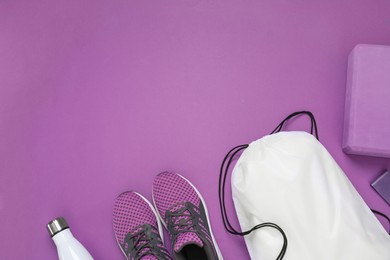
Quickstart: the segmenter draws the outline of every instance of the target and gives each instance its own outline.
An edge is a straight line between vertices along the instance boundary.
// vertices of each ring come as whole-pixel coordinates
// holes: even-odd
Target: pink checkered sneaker
[[[121,194],[116,199],[113,211],[113,225],[114,231],[118,244],[128,260],[170,260],[171,258],[163,243],[161,226],[158,219],[155,211],[151,204],[141,195],[135,192],[128,191]]]
[[[197,189],[186,179],[177,173],[163,172],[156,176],[153,186],[153,197],[154,203],[162,222],[167,229],[171,237],[174,258],[179,260],[192,259],[207,259],[211,260],[218,259],[223,259],[212,233],[209,223],[207,208],[202,197]]]

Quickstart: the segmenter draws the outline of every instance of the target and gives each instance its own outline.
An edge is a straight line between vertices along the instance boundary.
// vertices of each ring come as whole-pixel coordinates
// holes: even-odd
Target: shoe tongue
[[[183,247],[190,244],[194,244],[200,247],[202,247],[204,246],[203,242],[196,233],[192,232],[184,232],[186,233],[182,233],[177,237],[176,242],[174,247],[174,251],[177,253],[181,251]]]

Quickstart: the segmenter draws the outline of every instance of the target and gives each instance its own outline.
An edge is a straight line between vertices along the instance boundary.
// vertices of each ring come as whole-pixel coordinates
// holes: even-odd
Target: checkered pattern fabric
[[[179,203],[190,202],[196,206],[199,206],[200,202],[200,199],[196,192],[189,183],[177,174],[168,172],[164,172],[159,174],[158,174],[154,181],[153,188],[153,195],[156,207],[160,214],[163,219],[165,219],[165,212],[173,206]]]
[[[162,242],[158,229],[157,219],[149,204],[137,193],[129,191],[123,193],[118,196],[115,202],[113,212],[113,226],[115,235],[119,244],[129,260],[148,260],[171,259],[167,251]],[[154,237],[159,241],[150,242],[144,233],[147,228],[150,235],[152,232]],[[141,248],[139,251],[139,255],[135,254],[137,248]],[[157,255],[162,255],[164,258],[158,258]],[[155,253],[153,255],[153,249],[157,249]]]
[[[147,203],[138,194],[134,192],[129,191],[123,193],[118,196],[115,202],[113,212],[113,223],[114,231],[119,243],[123,243],[124,238],[129,232],[133,232],[140,226],[147,223],[153,226],[157,227],[157,220],[154,214]]]
[[[185,246],[189,244],[194,244],[203,247],[204,243],[201,238],[201,235],[212,244],[212,240],[208,228],[208,224],[204,223],[206,218],[199,218],[200,212],[199,207],[203,206],[200,198],[195,190],[190,183],[178,174],[167,172],[162,172],[155,179],[153,187],[153,196],[157,210],[164,220],[166,227],[169,222],[172,226],[173,230],[179,233],[177,237],[173,237],[173,250],[178,252]],[[190,228],[181,234],[180,229],[183,222]],[[191,227],[195,222],[198,226],[198,229]],[[186,210],[190,203],[192,212]],[[179,211],[181,213],[177,215]]]

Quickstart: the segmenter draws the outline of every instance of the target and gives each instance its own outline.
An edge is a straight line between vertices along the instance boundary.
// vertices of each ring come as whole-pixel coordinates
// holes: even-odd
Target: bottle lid
[[[59,217],[49,222],[47,226],[49,232],[52,237],[56,234],[60,232],[65,229],[68,229],[69,227],[66,221],[63,217]]]

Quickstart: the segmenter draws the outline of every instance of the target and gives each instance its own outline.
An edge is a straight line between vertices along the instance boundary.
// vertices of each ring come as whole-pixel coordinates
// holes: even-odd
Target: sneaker
[[[116,199],[113,211],[113,227],[117,243],[128,260],[170,260],[172,259],[169,254],[163,243],[163,236],[161,224],[158,219],[157,214],[150,202],[138,193],[129,191],[121,194]]]
[[[163,224],[168,231],[171,237],[173,257],[177,260],[212,260],[223,259],[212,232],[209,221],[206,205],[199,191],[194,187],[192,183],[180,175],[175,173],[164,172],[157,175],[153,185],[153,201],[160,219]]]

